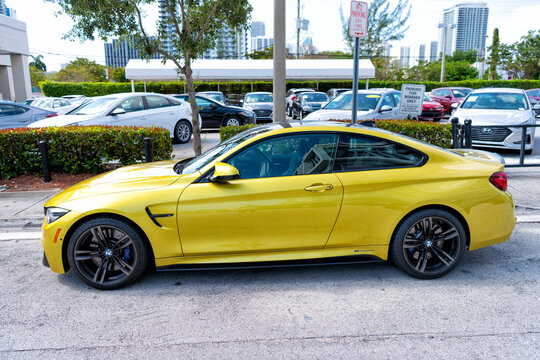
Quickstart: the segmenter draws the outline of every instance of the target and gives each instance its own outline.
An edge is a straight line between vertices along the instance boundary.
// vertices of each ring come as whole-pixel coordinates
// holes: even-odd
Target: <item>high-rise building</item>
[[[425,44],[421,44],[419,47],[418,61],[421,62],[426,60],[425,56],[425,52],[426,46]]]
[[[159,14],[159,22],[163,25],[165,32],[164,38],[162,39],[163,49],[164,50],[170,53],[173,53],[175,49],[172,40],[174,36],[176,36],[173,24],[169,24],[168,22],[170,18],[170,14],[169,10],[166,5],[164,0],[158,0]]]
[[[133,48],[127,40],[120,41],[117,39],[113,39],[111,43],[105,43],[104,45],[106,65],[108,67],[116,68],[117,67],[125,67],[130,59],[142,59],[140,53],[137,49]],[[156,54],[152,55],[152,59],[160,59],[162,55]]]
[[[5,4],[5,0],[0,0],[0,14],[8,16],[7,15],[7,8]]]
[[[438,51],[438,42],[436,41],[431,41],[430,45],[429,62],[433,62],[437,60],[438,56],[437,49]]]
[[[410,51],[410,47],[406,46],[408,47],[401,47],[400,50],[400,66],[404,68],[405,68],[409,67]]]
[[[471,2],[456,5],[443,11],[439,35],[440,44],[445,44],[445,49],[441,49],[441,53],[444,52],[449,55],[453,54],[456,50],[466,51],[473,49],[480,55],[485,48],[487,26],[489,11],[486,2]]]
[[[252,37],[251,40],[251,52],[257,51],[261,51],[270,47],[273,46],[273,38],[271,37]]]
[[[260,21],[253,21],[251,25],[251,37],[262,37],[266,36],[265,27],[265,23]]]

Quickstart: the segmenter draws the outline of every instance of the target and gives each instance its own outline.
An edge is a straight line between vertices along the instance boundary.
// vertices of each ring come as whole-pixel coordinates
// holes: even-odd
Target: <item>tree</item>
[[[163,56],[164,61],[170,60],[174,63],[180,73],[184,75],[191,105],[193,121],[193,147],[196,155],[201,154],[201,148],[198,109],[195,99],[192,65],[193,60],[201,57],[205,51],[214,48],[218,35],[218,31],[225,27],[232,30],[247,29],[251,14],[252,8],[248,0],[164,0],[162,10],[168,17],[168,21],[158,23],[157,36],[151,36],[143,25],[143,5],[156,4],[157,0],[44,0],[58,3],[66,14],[72,18],[74,25],[68,36],[92,41],[97,35],[104,40],[111,36],[125,37],[133,35],[140,50],[148,58],[153,54],[157,53]],[[167,29],[173,29],[172,50],[164,46],[162,39],[166,38]]]
[[[30,74],[31,84],[34,87],[39,87],[39,82],[44,81],[46,78],[45,72],[32,65],[29,65],[29,70]]]
[[[247,54],[247,57],[251,59],[273,59],[273,46],[271,46],[260,50],[256,50],[249,54]]]
[[[125,76],[125,68],[118,67],[116,68],[109,68],[108,70],[109,78],[111,81],[118,82],[128,82],[128,81]]]
[[[36,56],[30,55],[33,60],[29,64],[29,66],[31,66],[43,72],[47,72],[47,68],[44,62],[42,61],[43,57],[42,55],[38,55]]]
[[[524,79],[540,79],[540,30],[535,31],[529,31],[528,34],[521,37],[520,41],[513,44],[499,44],[499,52],[498,50],[499,63],[502,69],[506,71],[511,78]]]
[[[88,59],[84,58],[78,58],[72,61],[63,69],[58,72],[55,76],[55,80],[67,82],[100,82],[107,81],[105,74],[106,67]]]
[[[499,29],[495,27],[493,34],[492,45],[487,49],[490,53],[489,62],[488,79],[491,80],[498,79],[499,77],[497,73],[497,66],[499,62],[499,41],[500,43],[499,36]]]
[[[367,28],[367,37],[359,39],[359,44],[360,56],[372,57],[373,56],[382,56],[385,47],[387,43],[392,41],[401,40],[408,29],[405,25],[410,15],[411,8],[408,4],[408,0],[400,0],[392,11],[389,10],[390,5],[388,0],[373,0],[369,5],[368,9]],[[344,41],[351,50],[353,49],[353,40],[349,35],[349,18],[344,18],[341,6],[340,8],[343,36]]]
[[[454,51],[453,55],[446,55],[446,61],[448,62],[452,62],[463,61],[469,63],[467,64],[472,64],[476,62],[477,62],[477,51],[473,49],[465,50],[467,51],[459,50],[459,49]]]

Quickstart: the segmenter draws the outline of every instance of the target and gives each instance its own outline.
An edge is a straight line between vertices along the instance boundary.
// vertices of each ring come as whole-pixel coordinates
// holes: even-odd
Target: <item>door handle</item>
[[[313,184],[304,188],[305,191],[318,192],[322,192],[327,191],[333,189],[333,185],[331,184]]]

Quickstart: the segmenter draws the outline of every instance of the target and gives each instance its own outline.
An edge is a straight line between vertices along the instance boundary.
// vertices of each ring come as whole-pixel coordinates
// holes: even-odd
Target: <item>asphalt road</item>
[[[0,305],[0,358],[33,359],[64,358],[68,359],[91,358],[137,359],[164,358],[195,359],[341,359],[419,359],[534,359],[540,357],[540,223],[517,224],[511,240],[505,243],[468,253],[459,267],[443,279],[427,281],[412,279],[387,263],[281,269],[156,273],[149,273],[131,287],[116,291],[99,291],[83,285],[72,275],[57,275],[41,265],[42,252],[38,231],[0,231],[0,266],[2,274]]]

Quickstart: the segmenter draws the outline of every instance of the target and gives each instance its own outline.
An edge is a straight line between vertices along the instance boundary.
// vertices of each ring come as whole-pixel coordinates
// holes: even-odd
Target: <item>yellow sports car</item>
[[[259,267],[390,259],[406,273],[419,278],[437,278],[450,272],[461,260],[465,252],[508,240],[515,224],[513,199],[507,191],[507,181],[503,163],[497,154],[472,150],[448,151],[410,138],[371,127],[326,122],[297,124],[279,123],[253,128],[230,139],[198,157],[177,162],[167,161],[129,166],[88,179],[61,192],[46,203],[43,230],[44,263],[57,273],[71,271],[86,284],[99,289],[116,289],[132,283],[152,264],[157,270]]]

